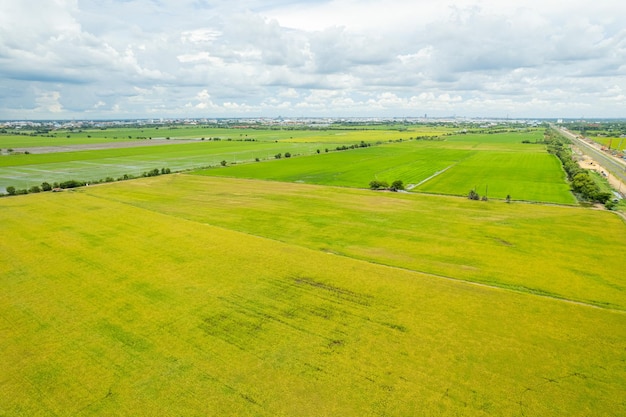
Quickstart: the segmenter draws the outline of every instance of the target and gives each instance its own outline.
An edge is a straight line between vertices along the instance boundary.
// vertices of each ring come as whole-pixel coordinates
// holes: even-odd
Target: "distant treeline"
[[[103,179],[89,181],[71,180],[50,183],[48,182],[44,182],[39,185],[32,186],[27,189],[17,189],[16,187],[10,186],[6,187],[6,194],[0,193],[0,197],[7,196],[20,195],[52,191],[60,191],[66,189],[76,188],[92,184],[98,184],[132,179],[140,177],[149,177],[167,174],[171,173],[170,168],[154,169],[143,173],[139,176],[135,176],[130,174],[126,174],[116,179],[112,177],[107,177]]]

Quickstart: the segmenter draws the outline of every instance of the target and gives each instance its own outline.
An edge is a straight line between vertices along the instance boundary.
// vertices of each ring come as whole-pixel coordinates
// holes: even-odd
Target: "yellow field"
[[[106,194],[123,184],[111,184],[75,192],[31,195],[0,200],[3,232],[0,242],[0,367],[0,415],[23,415],[296,416],[543,415],[621,415],[625,407],[626,313],[436,277],[314,250],[163,213],[158,205],[150,207],[150,200],[161,201],[168,198],[166,183],[154,188],[156,178],[133,182],[153,191],[142,195],[146,207],[131,206]],[[222,197],[232,206],[237,204],[236,192]],[[288,216],[278,203],[273,214]]]

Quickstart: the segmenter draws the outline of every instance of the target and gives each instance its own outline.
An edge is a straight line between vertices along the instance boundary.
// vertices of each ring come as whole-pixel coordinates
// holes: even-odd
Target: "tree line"
[[[601,190],[599,186],[592,177],[590,171],[579,166],[575,159],[569,146],[569,141],[557,133],[551,130],[547,130],[545,134],[545,140],[548,152],[557,156],[561,162],[570,183],[572,190],[578,199],[582,201],[596,202],[603,204],[610,209],[614,207],[612,200],[612,194]]]
[[[6,194],[0,193],[0,197],[5,196],[21,195],[52,191],[57,191],[85,186],[91,184],[95,184],[104,183],[127,180],[142,177],[149,177],[167,174],[171,173],[170,168],[155,168],[151,170],[143,172],[140,176],[135,176],[131,174],[126,174],[116,179],[112,177],[107,177],[103,179],[90,181],[70,180],[59,182],[55,182],[51,183],[47,182],[43,182],[39,185],[32,186],[27,189],[18,189],[13,186],[6,187]]]

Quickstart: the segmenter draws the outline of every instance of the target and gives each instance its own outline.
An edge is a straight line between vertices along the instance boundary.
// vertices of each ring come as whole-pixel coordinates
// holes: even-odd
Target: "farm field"
[[[525,153],[497,152],[493,151],[476,153],[460,162],[451,169],[443,172],[417,188],[418,191],[456,195],[467,194],[468,190],[474,189],[481,195],[494,196],[500,199],[510,194],[513,199],[571,204],[577,203],[564,179],[565,175],[557,158],[547,153]]]
[[[416,127],[404,130],[372,129],[359,128],[318,130],[236,129],[198,127],[172,128],[86,130],[79,133],[69,132],[57,132],[58,137],[13,135],[0,135],[0,149],[3,153],[0,157],[0,193],[10,186],[20,189],[27,189],[45,182],[60,182],[69,180],[96,181],[109,177],[116,178],[126,175],[136,176],[153,169],[168,168],[175,171],[211,166],[219,166],[222,159],[230,164],[271,159],[277,154],[307,155],[320,150],[364,142],[381,143],[416,136],[435,136],[448,133],[450,128]],[[113,147],[106,149],[67,149],[68,146],[101,146],[106,144]],[[180,139],[195,140],[190,143],[181,143]],[[21,153],[8,153],[8,148]]]
[[[471,154],[468,150],[442,149],[429,142],[408,142],[406,143],[397,143],[337,152],[314,154],[308,157],[294,158],[287,160],[268,161],[262,164],[249,164],[221,169],[210,169],[199,171],[197,174],[222,177],[233,177],[319,184],[363,188],[367,188],[372,179],[386,180],[390,183],[396,179],[401,178],[408,184],[417,183],[427,178],[437,171],[448,167]]]
[[[17,148],[25,148],[45,146],[63,146],[81,144],[92,144],[136,140],[163,139],[168,138],[172,140],[183,139],[219,138],[223,140],[254,139],[258,141],[288,141],[326,143],[358,143],[363,140],[368,141],[384,141],[400,139],[408,139],[412,137],[438,136],[455,132],[455,128],[420,126],[394,128],[387,126],[374,127],[368,126],[340,127],[308,129],[300,128],[296,129],[280,128],[269,129],[265,128],[220,128],[204,126],[199,127],[163,126],[164,127],[89,129],[74,131],[61,130],[43,134],[30,136],[29,131],[22,134],[0,134],[0,149]]]
[[[618,300],[624,284],[608,256],[590,264],[584,257],[590,247],[625,243],[601,231],[626,228],[618,216],[584,209],[495,202],[482,203],[454,197],[387,193],[286,183],[213,178],[178,174],[60,192],[0,199],[4,233],[0,245],[0,328],[4,337],[0,339],[0,415],[210,415],[301,416],[350,415],[619,416],[626,405],[626,313]],[[576,267],[601,289],[591,294],[601,308],[555,298],[443,278],[402,268],[377,264],[376,252],[398,234],[406,234],[404,243],[427,237],[416,232],[436,221],[441,222],[428,245],[447,253],[453,238],[457,248],[480,247],[493,254],[500,250],[527,260],[526,279],[550,281],[569,299],[593,286],[584,279],[573,281],[564,266],[578,255]],[[330,245],[340,235],[359,229],[349,245],[361,244],[360,256]],[[315,219],[331,242],[310,244]],[[537,258],[549,258],[555,269],[546,271],[544,265]],[[282,229],[283,242],[268,231]],[[386,223],[385,228],[368,228],[374,222]],[[557,229],[560,236],[540,238]],[[421,257],[418,251],[404,256]]]
[[[291,152],[295,154],[315,152],[315,148],[306,143],[243,142],[227,141],[199,141],[184,144],[176,143],[145,147],[135,147],[38,154],[25,154],[0,157],[0,187],[13,186],[19,188],[26,188],[46,181],[50,183],[72,179],[92,181],[110,177],[117,178],[126,174],[137,176],[151,169],[168,167],[172,170],[184,170],[215,165],[219,166],[221,161],[226,160],[229,164],[245,161],[252,161],[256,158],[262,159],[273,158],[277,152]]]
[[[591,137],[594,141],[608,148],[609,146],[613,150],[623,151],[626,150],[626,138],[616,137]]]
[[[623,221],[613,213],[592,211],[582,208],[534,205],[515,203],[470,201],[465,198],[398,193],[262,181],[216,178],[191,175],[171,175],[148,181],[121,182],[114,187],[90,187],[82,192],[177,217],[273,239],[317,250],[412,270],[534,293],[626,310],[626,286],[622,278],[623,259],[618,248],[626,247],[626,228]],[[613,248],[607,251],[589,250],[588,247]]]
[[[296,182],[364,188],[374,179],[390,183],[399,179],[412,190],[438,194],[465,195],[474,188],[479,194],[504,200],[508,194],[517,200],[572,204],[577,203],[565,180],[565,174],[557,158],[547,153],[543,145],[521,144],[522,140],[542,140],[542,131],[531,132],[452,136],[443,141],[418,141],[398,142],[344,152],[297,158],[286,161],[272,161],[261,164],[243,165],[221,169],[209,169],[197,172],[202,175]]]

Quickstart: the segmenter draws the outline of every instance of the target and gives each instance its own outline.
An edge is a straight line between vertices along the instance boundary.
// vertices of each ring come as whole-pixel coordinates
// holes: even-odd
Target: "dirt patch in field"
[[[23,153],[27,151],[31,154],[43,154],[65,152],[71,152],[93,150],[99,150],[136,147],[153,146],[198,142],[198,139],[184,139],[168,140],[164,138],[153,138],[155,139],[145,140],[126,141],[86,144],[82,144],[55,146],[30,147],[26,148],[14,148],[14,153]]]

